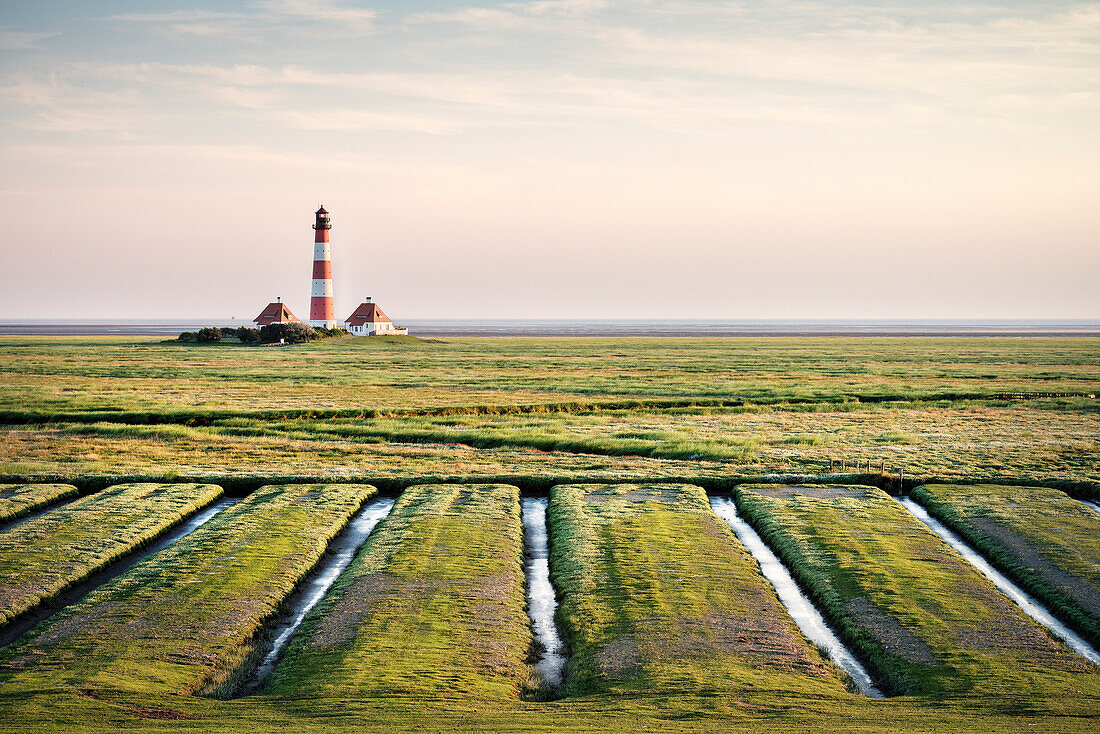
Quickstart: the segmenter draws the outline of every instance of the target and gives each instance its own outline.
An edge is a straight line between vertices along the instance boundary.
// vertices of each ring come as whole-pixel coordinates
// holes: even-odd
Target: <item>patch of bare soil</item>
[[[163,707],[153,706],[148,706],[111,701],[99,696],[95,692],[85,689],[80,689],[75,692],[82,697],[111,704],[127,710],[139,719],[180,720],[199,720],[207,717],[198,716]]]
[[[799,486],[777,485],[754,485],[748,490],[760,495],[780,499],[787,499],[798,496],[803,496],[818,499],[855,498],[864,499],[867,495],[868,488],[855,486]]]
[[[635,636],[631,634],[621,636],[602,646],[593,657],[593,662],[603,676],[611,680],[625,680],[637,674],[641,669],[638,646]]]
[[[391,591],[398,586],[396,580],[388,574],[378,573],[358,578],[340,597],[330,610],[319,618],[310,638],[310,646],[317,648],[332,648],[352,641],[360,624],[368,615],[373,607]]]
[[[858,597],[849,600],[844,606],[861,627],[868,631],[886,652],[899,657],[911,663],[932,666],[940,664],[940,661],[927,643],[917,637],[894,617],[878,608],[868,597]]]
[[[1024,567],[1034,569],[1049,585],[1075,601],[1090,614],[1100,618],[1100,590],[1085,578],[1070,573],[1058,567],[1045,557],[1026,538],[992,518],[984,517],[968,517],[967,521],[994,542],[1007,550],[1016,562]]]
[[[1028,620],[1013,602],[996,588],[984,583],[969,583],[958,586],[959,594],[979,599],[994,611],[995,619],[979,628],[951,628],[960,648],[981,651],[1002,651],[1017,652],[1044,665],[1076,672],[1087,672],[1092,669],[1085,659],[1071,652],[1051,639],[1039,625]]]

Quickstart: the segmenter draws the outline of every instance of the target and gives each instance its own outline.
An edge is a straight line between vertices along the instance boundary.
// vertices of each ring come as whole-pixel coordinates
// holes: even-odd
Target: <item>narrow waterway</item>
[[[244,687],[244,693],[254,692],[274,668],[285,648],[308,614],[325,596],[337,579],[350,564],[358,551],[378,523],[390,513],[394,504],[394,499],[379,499],[370,503],[360,510],[331,543],[327,554],[302,585],[287,601],[287,611],[278,621],[273,629],[274,635],[271,645],[255,673]]]
[[[928,513],[926,509],[911,499],[904,496],[898,500],[918,519],[926,525],[956,550],[980,572],[984,575],[1028,615],[1047,628],[1075,651],[1096,665],[1100,665],[1100,653],[1086,641],[1053,616],[1047,609],[992,566],[960,537]]]
[[[555,615],[558,604],[549,574],[549,544],[546,521],[548,498],[523,498],[521,502],[526,561],[528,611],[539,652],[539,656],[534,666],[538,674],[549,688],[557,690],[562,684],[566,662],[565,649],[555,621]]]
[[[93,590],[124,573],[145,559],[173,544],[196,530],[224,510],[238,502],[240,498],[223,498],[193,515],[180,525],[146,546],[130,553],[107,567],[91,575],[85,580],[61,593],[55,600],[16,619],[0,631],[0,647],[10,644],[39,623],[51,617],[63,609],[80,601]]]
[[[820,612],[799,588],[785,567],[751,526],[739,517],[734,500],[722,497],[712,497],[709,501],[714,512],[732,528],[736,536],[757,560],[763,574],[775,588],[781,602],[804,635],[828,655],[831,661],[848,674],[860,693],[873,698],[884,698],[884,694],[876,686],[865,668],[828,626]]]
[[[1081,502],[1087,507],[1100,514],[1100,503],[1094,502],[1096,501],[1082,499]]]

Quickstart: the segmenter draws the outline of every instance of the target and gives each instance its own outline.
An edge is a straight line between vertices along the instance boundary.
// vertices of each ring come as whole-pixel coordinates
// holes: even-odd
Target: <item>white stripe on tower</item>
[[[329,237],[330,223],[328,213],[323,206],[316,212],[315,231],[315,242],[309,324],[316,327],[335,328],[336,324],[334,307]]]

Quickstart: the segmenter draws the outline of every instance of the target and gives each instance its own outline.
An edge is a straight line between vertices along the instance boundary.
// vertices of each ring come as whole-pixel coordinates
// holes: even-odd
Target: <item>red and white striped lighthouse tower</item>
[[[334,306],[329,238],[330,223],[328,213],[322,205],[316,212],[316,220],[313,226],[315,233],[315,241],[309,323],[315,327],[335,328],[336,324]]]

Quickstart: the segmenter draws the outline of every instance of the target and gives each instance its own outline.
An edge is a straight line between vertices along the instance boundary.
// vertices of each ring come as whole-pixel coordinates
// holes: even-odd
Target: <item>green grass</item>
[[[224,482],[230,492],[290,481],[375,483],[389,493],[414,483],[493,482],[541,493],[558,483],[688,482],[717,491],[757,478],[794,482],[827,472],[830,459],[882,464],[916,482],[1046,484],[1100,497],[1100,404],[1087,398],[1006,399],[1007,391],[1100,393],[1100,339],[398,339],[350,339],[278,349],[168,344],[146,339],[3,337],[0,343],[0,482],[70,482],[84,492],[125,480]],[[409,607],[430,595],[416,581],[441,585],[431,566],[407,572],[406,597],[394,600],[393,631],[371,628],[398,654],[385,676],[359,671],[332,689],[221,701],[178,691],[225,692],[250,664],[249,629],[283,597],[319,540],[305,530],[328,522],[302,508],[268,513],[262,502],[247,513],[263,523],[234,526],[247,540],[249,567],[238,567],[229,531],[173,560],[170,578],[192,578],[178,598],[193,610],[189,617],[147,595],[161,577],[151,570],[98,610],[106,636],[57,639],[23,651],[47,663],[6,670],[12,682],[0,684],[0,731],[504,731],[895,731],[899,732],[1096,731],[1098,707],[1088,681],[1066,695],[1072,676],[1054,665],[1009,671],[1001,684],[962,694],[870,701],[838,689],[839,682],[712,655],[675,657],[684,650],[721,648],[719,636],[669,635],[636,679],[609,680],[590,655],[582,666],[598,675],[557,702],[517,699],[526,677],[470,667],[460,651],[423,675],[411,639],[473,633],[474,623],[461,615],[422,632]],[[606,545],[626,549],[612,561],[585,561],[623,571],[640,599],[621,623],[660,636],[649,618],[666,613],[653,601],[692,606],[701,584],[709,595],[698,604],[736,611],[770,605],[770,587],[748,593],[760,579],[722,524],[713,536],[698,529],[715,521],[695,504],[649,532],[624,520]],[[666,578],[653,548],[669,549],[676,569],[702,567],[730,575],[732,594],[693,577],[692,590],[644,581]],[[453,574],[458,558],[480,557],[486,532],[476,523],[445,534],[456,554],[432,559]],[[527,643],[526,625],[490,629],[508,651]],[[983,678],[972,655],[940,681]],[[903,533],[895,560],[921,572],[933,563],[912,559]],[[1010,651],[979,658],[993,678],[1005,670]],[[131,640],[124,619],[171,632]],[[493,537],[500,564],[517,559],[510,536]],[[820,525],[857,549],[866,537],[846,535],[844,520]],[[238,609],[243,627],[217,630],[226,608]],[[84,606],[81,618],[62,616],[72,630],[96,629]],[[403,541],[412,552],[438,542],[416,532]],[[879,556],[860,552],[868,573],[879,577]],[[955,598],[934,585],[930,609]],[[356,658],[390,665],[365,647]],[[431,602],[451,610],[458,591]],[[301,673],[319,681],[326,671],[316,666]],[[356,690],[378,690],[379,696],[343,695]]]
[[[843,402],[858,399],[944,399],[1018,391],[1097,392],[1100,357],[1096,339],[702,338],[625,338],[447,339],[396,341],[345,339],[282,349],[204,348],[132,338],[42,337],[0,337],[0,370],[5,382],[0,409],[14,414],[140,411],[161,415],[178,411],[221,414],[297,410],[396,410],[662,399]]]
[[[56,696],[78,692],[86,696],[191,694],[226,695],[255,666],[263,624],[277,612],[280,604],[323,555],[330,541],[364,502],[376,493],[373,487],[361,485],[296,485],[265,487],[223,512],[183,539],[132,568],[42,624],[0,653],[0,712],[33,692]]]
[[[77,488],[71,485],[61,484],[25,484],[21,485],[5,484],[0,484],[0,523],[7,523],[60,500],[75,496],[78,492]]]
[[[678,693],[691,690],[700,695],[735,694],[742,696],[794,695],[843,698],[848,696],[839,676],[801,636],[753,559],[710,508],[704,491],[689,485],[578,485],[554,487],[549,508],[552,580],[562,596],[559,617],[572,649],[564,692],[568,696]]]
[[[984,485],[930,485],[915,489],[913,494],[931,513],[965,538],[993,563],[1096,645],[1100,646],[1100,515],[1057,490],[1035,487]]]
[[[531,670],[525,661],[532,641],[525,609],[522,533],[518,489],[509,485],[473,485],[415,486],[401,494],[391,514],[376,527],[351,565],[301,627],[269,681],[267,693],[286,696],[330,696],[359,699],[379,697],[514,699],[531,682]]]
[[[115,560],[156,538],[221,495],[222,488],[212,485],[182,484],[127,484],[109,488],[66,505],[0,533],[0,569],[4,570],[0,584],[0,623],[5,623],[54,598],[64,590],[78,583]]]
[[[1068,713],[1095,712],[1100,704],[1100,677],[1097,670],[1026,616],[973,567],[893,499],[878,489],[862,487],[792,487],[752,485],[738,488],[738,503],[745,518],[758,530],[850,643],[892,692],[935,698],[965,698],[990,701],[1029,698],[1033,704],[1043,699]]]

